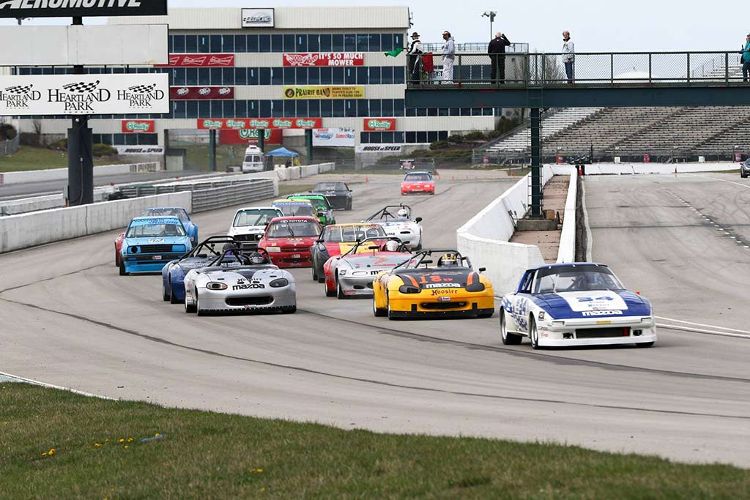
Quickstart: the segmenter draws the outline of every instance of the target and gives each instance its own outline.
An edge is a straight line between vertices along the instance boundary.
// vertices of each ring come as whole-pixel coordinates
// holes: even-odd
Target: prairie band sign
[[[283,92],[284,99],[359,99],[365,97],[365,86],[285,86]]]
[[[99,16],[127,16],[164,15],[168,14],[167,5],[167,0],[0,0],[0,18],[76,17]]]

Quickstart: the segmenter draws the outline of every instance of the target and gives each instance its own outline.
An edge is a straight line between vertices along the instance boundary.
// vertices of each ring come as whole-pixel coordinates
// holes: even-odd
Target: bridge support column
[[[531,146],[531,206],[530,217],[542,217],[542,209],[541,205],[542,199],[542,178],[541,171],[542,167],[541,160],[541,108],[530,108]]]

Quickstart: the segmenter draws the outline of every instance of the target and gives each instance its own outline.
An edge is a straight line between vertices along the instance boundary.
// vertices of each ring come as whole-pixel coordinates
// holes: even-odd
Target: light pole
[[[490,21],[490,40],[494,38],[493,27],[493,22],[496,16],[497,12],[495,11],[485,11],[482,15],[482,17],[488,17]]]

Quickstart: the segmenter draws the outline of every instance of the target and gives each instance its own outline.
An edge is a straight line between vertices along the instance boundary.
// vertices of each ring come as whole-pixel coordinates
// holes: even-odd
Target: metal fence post
[[[652,81],[652,53],[649,53],[648,56],[648,66],[649,82],[651,85]]]
[[[615,84],[614,83],[614,54],[610,52],[610,75],[611,85]]]
[[[690,70],[690,54],[689,52],[686,54],[687,58],[687,70],[686,75],[687,79],[687,83],[690,83],[691,79]]]
[[[725,61],[724,65],[725,69],[725,83],[727,83],[728,85],[729,79],[729,53],[725,51]]]

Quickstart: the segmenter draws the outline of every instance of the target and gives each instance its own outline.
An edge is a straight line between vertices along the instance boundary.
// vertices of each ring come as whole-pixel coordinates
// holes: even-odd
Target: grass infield
[[[43,170],[57,168],[67,168],[67,153],[46,148],[41,148],[26,146],[22,146],[17,153],[7,156],[0,156],[0,172],[6,172],[36,170]],[[94,157],[94,166],[103,165],[109,165],[123,163],[123,159],[104,157]]]
[[[750,471],[721,465],[684,465],[646,456],[607,454],[574,447],[543,444],[526,444],[479,439],[375,434],[359,430],[346,431],[323,426],[196,411],[169,409],[143,403],[109,401],[19,383],[0,383],[0,498],[175,498],[338,497],[547,498],[635,499],[650,498],[750,498]]]

